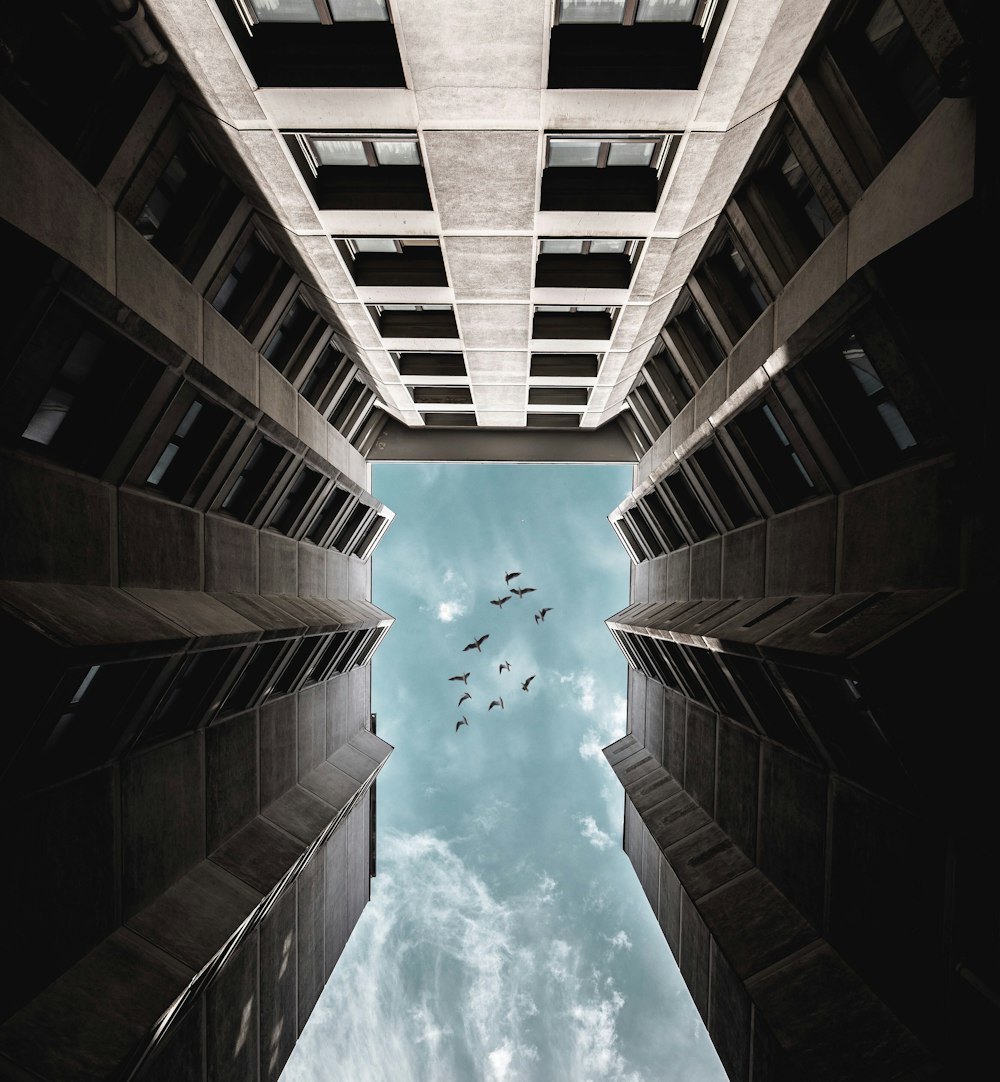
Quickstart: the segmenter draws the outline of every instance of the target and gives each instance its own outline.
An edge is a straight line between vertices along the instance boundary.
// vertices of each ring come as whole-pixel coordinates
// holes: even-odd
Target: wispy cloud
[[[443,622],[452,622],[458,617],[464,615],[467,610],[464,602],[456,599],[451,599],[439,603],[437,609],[437,619]]]
[[[615,935],[606,938],[613,949],[629,951],[632,947],[632,942],[626,931],[623,929],[618,931]]]
[[[610,848],[614,843],[610,836],[599,828],[593,816],[586,816],[578,819],[581,829],[581,835],[595,847],[599,849]]]
[[[561,674],[559,678],[562,684],[569,684],[575,697],[576,707],[587,713],[593,713],[596,703],[596,689],[597,683],[594,673],[587,671],[580,673]]]
[[[523,894],[502,900],[446,842],[429,833],[388,836],[380,847],[380,867],[370,902],[283,1075],[283,1082],[320,1082],[328,1077],[329,1064],[336,1063],[338,1076],[358,1082],[464,1082],[473,1077],[492,1082],[523,1082],[528,1078],[554,1077],[606,1082],[638,1082],[622,1057],[616,1023],[625,1001],[605,974],[584,957],[581,946],[551,934],[562,923],[548,905],[556,886],[547,874],[530,880]]]

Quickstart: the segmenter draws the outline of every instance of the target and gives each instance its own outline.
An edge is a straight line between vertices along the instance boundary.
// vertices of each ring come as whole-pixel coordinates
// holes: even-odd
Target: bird
[[[508,595],[503,597],[496,599],[491,600],[490,603],[500,608],[510,599],[510,595]]]
[[[469,672],[465,672],[467,673],[455,675],[449,678],[448,677],[449,681],[460,681],[467,685],[467,681],[470,674]]]
[[[463,715],[461,719],[455,724],[455,731],[457,732],[460,726],[464,725],[468,726],[469,724],[467,718]]]
[[[524,588],[512,588],[512,593],[516,595],[520,598],[523,598],[524,595],[529,592],[535,592],[537,588],[528,587]]]
[[[535,678],[535,674],[533,674],[524,680],[521,686],[522,690],[526,692],[529,690],[529,685],[531,681]]]
[[[468,644],[463,648],[463,652],[473,649],[481,652],[481,645],[489,636],[488,634],[484,634],[474,641]]]
[[[505,670],[510,672],[510,664],[508,660],[499,665],[499,672],[501,673]]]
[[[539,612],[535,614],[535,623],[543,622],[547,612],[552,611],[552,607],[543,607]]]
[[[515,577],[519,577],[522,572],[516,571],[505,573],[505,584],[509,585],[510,580]]]
[[[504,705],[502,697],[492,701],[489,705],[488,710],[492,710],[494,706],[498,706],[502,709],[504,709]]]
[[[472,698],[471,693],[465,692],[459,700],[457,705],[461,705],[465,701]]]

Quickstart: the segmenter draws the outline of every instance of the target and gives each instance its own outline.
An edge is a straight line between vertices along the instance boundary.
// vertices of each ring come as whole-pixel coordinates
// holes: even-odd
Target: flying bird
[[[491,600],[490,603],[500,608],[510,599],[510,594],[501,598]]]
[[[519,577],[522,572],[516,571],[505,573],[505,584],[509,585],[510,580],[515,577]]]
[[[505,670],[510,672],[510,664],[508,660],[499,665],[499,672],[501,673]]]
[[[523,598],[524,595],[529,592],[535,592],[537,588],[528,587],[524,588],[512,588],[512,593],[516,595],[520,598]]]
[[[535,623],[543,622],[545,618],[545,614],[550,611],[552,611],[552,607],[543,607],[539,612],[535,614]]]
[[[533,674],[524,680],[521,686],[522,690],[526,692],[529,690],[529,685],[531,681],[535,678],[535,674]]]
[[[455,731],[457,732],[460,726],[464,725],[468,726],[469,724],[467,719],[464,715],[455,725]]]
[[[472,698],[471,693],[465,692],[459,700],[457,705],[461,705],[465,701]]]
[[[504,709],[504,705],[502,697],[492,701],[489,705],[488,710],[492,710],[494,706],[498,706],[502,709]]]
[[[466,673],[453,676],[449,678],[448,677],[449,681],[460,681],[467,685],[467,681],[470,674],[471,673],[467,672]]]
[[[463,648],[463,652],[473,649],[481,652],[481,645],[489,636],[487,633],[467,645]]]

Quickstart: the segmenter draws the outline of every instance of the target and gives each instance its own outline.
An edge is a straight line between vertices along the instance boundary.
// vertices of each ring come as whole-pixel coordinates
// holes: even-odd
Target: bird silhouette
[[[461,705],[461,703],[472,698],[471,693],[465,692],[459,700],[457,705]]]
[[[510,672],[510,664],[508,660],[499,665],[499,672],[501,673],[505,670]]]
[[[473,649],[481,652],[481,645],[489,636],[488,634],[484,634],[474,641],[468,644],[463,648],[463,652]]]
[[[492,701],[489,705],[488,710],[492,710],[494,706],[498,706],[502,709],[504,709],[504,705],[502,697]]]
[[[500,608],[510,599],[510,595],[506,595],[506,596],[496,599],[491,600],[490,603]]]
[[[531,681],[535,678],[535,674],[533,674],[525,679],[521,685],[521,689],[526,692],[529,690],[529,685]]]
[[[528,587],[524,588],[512,588],[512,593],[518,596],[519,599],[523,597],[526,593],[531,592],[535,592],[537,588]]]
[[[510,580],[515,577],[519,577],[522,572],[516,571],[505,573],[505,584],[509,585]]]
[[[457,732],[460,726],[464,725],[468,726],[469,724],[467,719],[464,715],[455,725],[455,731]]]
[[[463,674],[459,674],[448,678],[450,682],[451,681],[460,681],[467,685],[467,681],[470,674],[471,673],[467,672]]]
[[[534,618],[536,623],[543,622],[545,618],[545,614],[550,611],[552,611],[552,607],[544,607],[537,613],[536,613]]]

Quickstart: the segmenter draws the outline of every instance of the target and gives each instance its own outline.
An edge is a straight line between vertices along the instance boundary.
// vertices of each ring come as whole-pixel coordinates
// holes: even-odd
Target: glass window
[[[650,166],[654,147],[654,143],[650,141],[628,140],[630,141],[611,141],[607,162],[608,167],[615,166],[646,167]]]
[[[584,240],[567,239],[548,239],[540,241],[540,250],[541,254],[572,254],[577,255],[583,253]]]
[[[589,252],[592,254],[625,254],[627,246],[629,242],[627,240],[607,239],[591,239]]]
[[[402,165],[411,166],[420,164],[420,159],[417,144],[414,140],[380,140],[374,142],[374,148],[377,161],[381,165]]]
[[[77,339],[23,433],[23,438],[46,446],[50,445],[69,414],[81,391],[92,378],[107,345],[103,339],[88,331],[83,331]]]
[[[757,283],[756,279],[736,246],[730,241],[726,247],[725,252],[735,273],[736,280],[740,285],[744,298],[758,314],[766,308],[768,303]]]
[[[574,23],[621,23],[625,10],[626,0],[560,0],[559,22],[563,24]]]
[[[316,491],[323,479],[321,474],[308,468],[303,468],[280,502],[273,515],[270,524],[273,528],[286,535],[291,531],[310,498]]]
[[[699,0],[639,0],[636,16],[636,22],[691,22],[695,16]]]
[[[841,353],[867,397],[875,404],[879,416],[899,450],[903,450],[915,446],[917,442],[895,404],[891,399],[866,352],[854,334],[851,334],[841,347]]]
[[[312,138],[311,144],[321,165],[332,166],[364,166],[368,164],[364,141],[360,140]]]
[[[238,323],[252,306],[270,271],[277,264],[277,259],[266,247],[256,232],[247,241],[227,276],[220,286],[211,302],[214,308],[232,322]]]
[[[263,22],[305,22],[320,23],[320,18],[315,3],[311,0],[248,0],[258,21]]]
[[[383,253],[394,254],[398,252],[397,241],[393,238],[350,238],[350,242],[357,253]]]
[[[262,350],[262,355],[280,371],[284,372],[297,348],[306,335],[316,316],[312,309],[300,298],[296,297],[288,308]]]
[[[832,231],[833,225],[824,207],[799,160],[791,149],[785,146],[787,152],[783,158],[779,155],[779,173],[792,193],[819,237],[824,238]]]
[[[284,453],[278,446],[262,439],[244,466],[242,471],[223,501],[221,508],[242,521],[246,521],[250,517],[255,504],[281,463]]]
[[[362,22],[387,21],[388,15],[384,0],[328,0],[334,21],[345,22],[353,21]]]
[[[766,403],[754,409],[747,411],[727,428],[736,438],[742,454],[768,499],[777,511],[788,510],[816,494],[816,486],[771,407]]]
[[[215,444],[224,431],[227,421],[227,412],[201,399],[194,399],[145,481],[174,499],[181,500],[200,470],[205,464]]]
[[[190,148],[183,147],[170,160],[135,220],[134,224],[145,239],[151,241],[156,235],[189,176],[189,170],[183,159],[183,153]]]
[[[577,167],[590,168],[597,167],[602,142],[598,140],[564,139],[549,139],[549,157],[548,164],[552,167]]]

